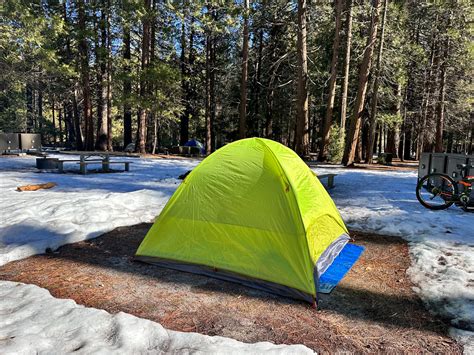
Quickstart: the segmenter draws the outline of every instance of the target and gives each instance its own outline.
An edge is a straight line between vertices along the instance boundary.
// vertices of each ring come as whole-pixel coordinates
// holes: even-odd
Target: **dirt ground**
[[[280,344],[302,343],[318,352],[327,353],[343,352],[438,353],[459,354],[463,348],[447,335],[447,324],[426,311],[406,275],[410,262],[407,243],[398,238],[352,232],[355,242],[366,247],[362,257],[330,295],[320,295],[318,310],[308,304],[254,290],[235,284],[197,275],[162,268],[133,261],[133,255],[151,224],[140,225],[119,228],[98,238],[62,247],[57,251],[10,263],[0,268],[0,279],[32,283],[48,289],[56,297],[74,299],[77,303],[106,310],[112,313],[121,311],[156,321],[169,329],[230,337],[246,342],[269,341]]]

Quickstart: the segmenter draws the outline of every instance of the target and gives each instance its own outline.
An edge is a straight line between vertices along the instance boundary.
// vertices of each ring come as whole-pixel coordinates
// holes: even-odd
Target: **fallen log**
[[[58,184],[51,182],[47,182],[49,183],[40,184],[36,184],[21,186],[17,187],[17,191],[35,191],[41,189],[49,189],[54,187]]]

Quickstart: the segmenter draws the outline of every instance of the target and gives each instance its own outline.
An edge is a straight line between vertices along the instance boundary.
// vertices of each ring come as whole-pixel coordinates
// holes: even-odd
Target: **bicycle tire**
[[[433,210],[444,210],[448,208],[453,205],[456,201],[449,201],[448,203],[446,200],[444,205],[435,206],[427,204],[421,197],[420,192],[423,187],[423,183],[427,180],[434,177],[440,177],[444,178],[449,181],[452,185],[454,190],[454,194],[458,196],[458,188],[457,184],[449,175],[438,173],[433,173],[425,176],[420,179],[417,185],[416,192],[416,196],[421,205],[428,209]]]

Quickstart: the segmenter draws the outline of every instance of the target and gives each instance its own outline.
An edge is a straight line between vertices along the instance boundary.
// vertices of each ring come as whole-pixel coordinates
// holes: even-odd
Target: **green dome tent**
[[[175,269],[193,272],[233,281],[275,293],[312,302],[316,297],[318,279],[342,249],[349,239],[347,230],[333,201],[309,167],[290,149],[272,140],[257,138],[248,138],[226,145],[205,159],[190,173],[172,196],[137,250],[136,259]]]

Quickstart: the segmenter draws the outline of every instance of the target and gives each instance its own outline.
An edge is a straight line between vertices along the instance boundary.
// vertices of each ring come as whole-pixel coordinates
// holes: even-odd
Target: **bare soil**
[[[36,284],[49,290],[55,297],[70,298],[86,306],[104,309],[112,313],[122,311],[155,321],[170,329],[231,337],[244,342],[268,341],[289,344],[302,343],[318,352],[327,353],[345,352],[434,353],[460,354],[463,348],[447,335],[448,325],[427,311],[414,291],[406,273],[410,261],[406,242],[398,238],[352,232],[355,242],[367,248],[359,261],[330,295],[319,295],[319,307],[315,310],[311,305],[207,277],[171,270],[134,261],[133,255],[151,225],[141,224],[136,226],[122,227],[95,239],[65,246],[54,252],[10,263],[0,268],[0,279]]]

